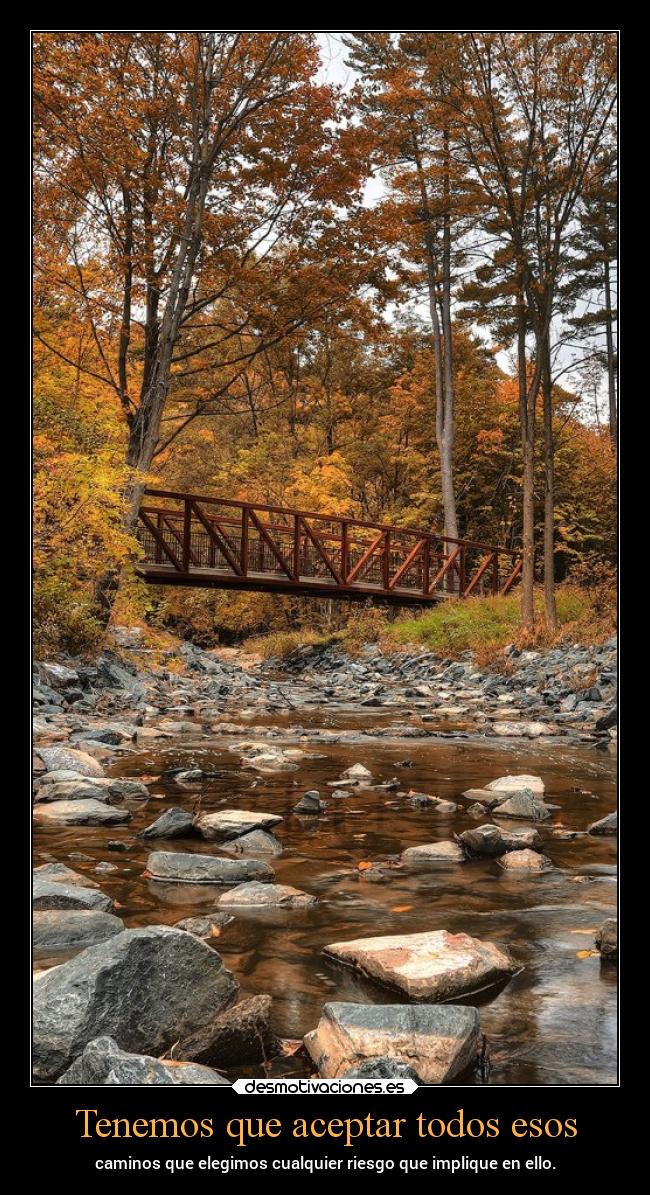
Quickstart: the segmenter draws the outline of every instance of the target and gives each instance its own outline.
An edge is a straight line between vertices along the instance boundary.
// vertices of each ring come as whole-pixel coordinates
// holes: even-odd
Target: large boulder
[[[92,909],[58,909],[37,910],[32,917],[32,938],[34,951],[44,954],[64,953],[81,950],[98,943],[103,942],[124,930],[124,925],[120,918],[109,913]]]
[[[78,688],[80,684],[79,674],[73,669],[52,661],[44,661],[39,663],[38,668],[41,679],[49,686],[54,689],[59,689],[63,690],[71,688]]]
[[[468,854],[472,857],[498,857],[509,851],[516,851],[536,848],[541,845],[541,839],[539,833],[533,828],[508,833],[498,826],[490,824],[486,824],[463,832],[459,836],[459,840]]]
[[[299,908],[309,907],[317,903],[317,897],[287,885],[264,883],[254,881],[241,884],[237,887],[223,894],[219,899],[218,903],[220,907],[250,907]]]
[[[120,1049],[112,1037],[104,1036],[90,1042],[68,1070],[57,1080],[56,1085],[82,1085],[86,1086],[109,1085],[137,1086],[144,1085],[188,1086],[201,1085],[229,1085],[228,1080],[210,1068],[189,1063],[162,1061],[147,1055],[133,1053]]]
[[[262,860],[246,859],[233,859],[195,853],[168,852],[156,851],[148,856],[146,869],[151,878],[168,882],[193,883],[239,884],[251,880],[265,882],[274,880],[274,872],[270,865]]]
[[[500,777],[488,783],[485,787],[489,792],[502,792],[506,793],[523,789],[528,789],[538,795],[543,795],[545,791],[545,786],[542,778],[533,775],[525,774],[519,774],[517,775],[509,775]]]
[[[194,825],[203,838],[210,840],[228,840],[235,839],[248,832],[260,829],[269,829],[283,820],[281,816],[268,813],[247,811],[232,809],[224,809],[219,811],[200,814],[194,821]]]
[[[464,850],[454,841],[443,841],[415,846],[404,850],[401,856],[402,862],[410,866],[427,866],[431,864],[448,863],[461,863],[465,861],[466,857]]]
[[[45,975],[33,988],[33,1050],[35,1079],[50,1082],[67,1069],[88,1043],[99,1037],[110,1035],[122,1049],[159,1055],[209,1021],[233,1001],[239,986],[217,953],[194,936],[166,925],[124,930],[107,941],[88,949]]]
[[[60,862],[44,863],[34,868],[33,877],[51,882],[88,888],[99,888],[98,883],[89,877],[77,872]]]
[[[89,777],[104,777],[104,772],[100,763],[86,752],[61,746],[51,746],[38,748],[38,754],[45,765],[47,771],[60,770],[70,770],[82,776]]]
[[[602,962],[615,962],[617,959],[617,918],[608,918],[602,924],[598,930],[595,937],[595,943],[600,952]]]
[[[612,812],[596,822],[591,824],[588,828],[588,833],[592,835],[601,836],[615,836],[617,833],[617,812]]]
[[[463,933],[453,934],[443,930],[404,935],[372,937],[331,944],[324,948],[324,953],[338,961],[351,966],[363,974],[418,1001],[441,1002],[475,993],[509,978],[518,968],[507,951],[494,943],[477,939]]]
[[[173,807],[166,810],[152,823],[139,833],[137,837],[144,839],[188,837],[193,833],[193,820],[192,815],[181,807]]]
[[[467,1069],[476,1059],[480,1025],[478,1012],[474,1007],[448,1005],[415,1007],[408,1005],[377,1005],[336,1002],[325,1005],[317,1028],[305,1037],[304,1044],[323,1078],[339,1078],[352,1068],[388,1057],[414,1068],[422,1083],[439,1084],[449,1081]]]
[[[217,1066],[234,1067],[264,1062],[278,1053],[279,1043],[270,1026],[271,1006],[271,997],[267,995],[256,995],[245,999],[226,1010],[180,1043],[175,1053],[181,1059]]]
[[[94,826],[120,824],[128,822],[132,815],[128,810],[114,808],[97,799],[83,799],[81,800],[60,800],[49,803],[42,803],[35,806],[33,812],[33,818],[36,823],[45,826],[93,825]]]
[[[551,810],[543,801],[536,798],[531,790],[523,789],[514,792],[492,810],[493,815],[506,818],[539,821],[545,820],[551,816]]]
[[[95,910],[110,913],[113,907],[113,901],[97,887],[88,887],[77,884],[67,884],[57,880],[53,881],[34,873],[32,891],[32,906],[34,910],[51,910],[55,909],[72,910]]]

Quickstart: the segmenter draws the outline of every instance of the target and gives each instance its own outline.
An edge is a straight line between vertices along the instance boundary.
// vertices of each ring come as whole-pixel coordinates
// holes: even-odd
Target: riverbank
[[[372,645],[352,659],[337,645],[304,647],[282,662],[176,644],[159,654],[144,649],[138,629],[118,632],[120,651],[106,651],[94,661],[41,661],[35,667],[34,814],[34,920],[37,1081],[71,1083],[215,1084],[243,1076],[328,1074],[328,1059],[337,1056],[336,1076],[418,1075],[422,1081],[485,1083],[607,1083],[615,1081],[616,972],[611,920],[615,912],[615,753],[614,717],[616,644],[528,655],[510,650],[499,670],[478,669],[471,659],[450,661],[428,652],[384,653]],[[449,988],[417,994],[394,968],[393,942],[408,951],[425,984],[433,983],[426,961],[433,948]],[[81,983],[88,997],[81,1021],[60,1012]],[[399,1044],[406,1030],[417,1039],[418,1058],[406,1059]],[[173,974],[180,1001],[170,1000],[164,977]]]

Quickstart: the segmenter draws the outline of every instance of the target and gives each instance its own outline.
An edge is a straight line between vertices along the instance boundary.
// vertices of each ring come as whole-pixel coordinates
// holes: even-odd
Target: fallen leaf
[[[212,937],[216,938],[220,936],[221,932],[220,928],[214,925],[211,929],[211,937]]]
[[[114,900],[113,903],[113,907],[116,909],[120,909],[124,907],[122,903],[123,902],[117,901],[119,900]]]
[[[389,910],[396,913],[400,913],[413,910],[413,905],[403,905],[394,907]]]
[[[576,953],[576,957],[582,959],[597,956],[599,952],[595,950],[581,950]]]
[[[303,1039],[281,1039],[280,1043],[281,1053],[285,1056],[294,1056],[299,1050],[303,1048]]]
[[[358,863],[358,870],[363,871],[367,870],[372,868],[373,866],[372,862],[367,861],[363,861]]]
[[[581,935],[592,936],[596,932],[596,928],[588,928],[586,929],[572,929],[568,931],[572,934],[576,934]]]
[[[142,874],[142,878],[147,878],[145,879],[153,878],[153,876],[151,872],[147,869],[145,869]]]

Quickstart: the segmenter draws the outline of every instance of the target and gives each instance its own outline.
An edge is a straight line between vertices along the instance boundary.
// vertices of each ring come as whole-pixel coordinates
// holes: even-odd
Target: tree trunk
[[[544,589],[546,620],[549,629],[555,632],[558,625],[555,586],[555,566],[554,543],[555,526],[554,513],[554,445],[553,422],[552,385],[549,342],[547,337],[541,349],[544,355],[542,376],[545,481],[544,520]]]
[[[449,130],[445,129],[443,134],[444,156],[443,183],[444,209],[443,219],[442,292],[442,332],[444,359],[444,389],[443,418],[444,430],[441,449],[441,464],[445,535],[453,539],[458,539],[458,529],[455,492],[453,474],[454,435],[455,429],[452,326],[451,319],[451,232],[450,197]]]
[[[609,416],[610,434],[615,453],[617,451],[618,441],[618,427],[616,381],[615,358],[613,342],[613,320],[611,296],[611,286],[609,260],[604,262],[604,278],[606,321],[606,345],[608,384]]]
[[[535,522],[534,499],[535,421],[535,393],[530,394],[527,375],[526,338],[526,319],[524,302],[522,297],[519,302],[518,323],[518,381],[520,418],[522,445],[522,574],[521,621],[524,629],[532,630],[535,621],[534,604],[534,555],[535,551],[534,532]],[[531,396],[532,400],[532,420],[531,415]]]

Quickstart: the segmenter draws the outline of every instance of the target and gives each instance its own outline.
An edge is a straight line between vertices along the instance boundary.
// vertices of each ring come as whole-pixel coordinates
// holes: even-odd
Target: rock
[[[245,999],[221,1013],[211,1022],[203,1026],[189,1037],[180,1042],[175,1054],[180,1058],[209,1065],[233,1067],[264,1062],[278,1053],[279,1043],[270,1026],[271,1006],[271,997],[267,995],[257,995]]]
[[[93,909],[65,909],[57,908],[34,912],[32,921],[33,931],[33,949],[42,953],[58,953],[76,950],[81,950],[110,938],[124,930],[124,924],[117,916]]]
[[[546,820],[551,814],[549,807],[542,801],[536,799],[531,791],[525,789],[518,792],[513,792],[511,796],[492,810],[494,816],[516,819],[524,819],[536,821]]]
[[[341,778],[343,780],[353,780],[359,782],[372,779],[372,774],[370,770],[360,763],[356,763],[343,772]]]
[[[129,850],[129,843],[119,840],[108,840],[106,844],[107,849],[116,852],[125,852]]]
[[[62,863],[46,863],[34,868],[33,873],[34,877],[52,882],[63,883],[88,888],[98,889],[99,885],[90,878],[75,871]]]
[[[64,769],[73,771],[79,775],[87,777],[104,777],[104,772],[100,763],[90,755],[85,752],[59,746],[51,746],[38,749],[38,753],[48,771]]]
[[[484,786],[490,792],[505,792],[518,791],[524,789],[528,789],[534,793],[540,795],[544,793],[545,787],[543,780],[539,777],[527,774],[511,775],[500,777]]]
[[[598,719],[595,724],[595,731],[603,731],[608,730],[616,726],[618,721],[618,710],[616,706],[614,708]]]
[[[413,1007],[409,1005],[377,1005],[336,1002],[325,1004],[318,1027],[304,1038],[305,1046],[323,1078],[337,1078],[354,1068],[363,1066],[365,1078],[369,1066],[387,1065],[383,1060],[388,1056],[393,1064],[414,1066],[421,1082],[435,1085],[450,1081],[467,1069],[476,1060],[480,1023],[476,1008],[450,1005]]]
[[[337,799],[342,799],[350,797],[352,795],[349,791],[338,788],[334,788],[331,794],[332,798]]]
[[[425,808],[434,806],[438,804],[438,798],[422,793],[409,793],[407,799],[407,803],[415,808]]]
[[[410,865],[426,865],[430,863],[460,863],[465,861],[466,857],[464,851],[455,841],[442,841],[408,848],[402,852],[401,858],[403,863]]]
[[[152,926],[125,930],[107,941],[91,947],[43,977],[33,989],[33,1055],[35,1079],[48,1082],[58,1077],[94,1038],[110,1035],[122,1049],[159,1055],[214,1017],[234,1000],[239,987],[217,953],[192,935],[167,926]]]
[[[488,812],[487,806],[478,802],[475,802],[467,808],[467,813],[473,816],[482,816]]]
[[[523,726],[519,723],[508,721],[492,723],[492,731],[495,735],[503,737],[523,737],[524,733]]]
[[[49,661],[40,662],[38,666],[41,679],[49,686],[55,689],[64,689],[72,687],[76,688],[79,687],[80,681],[79,675],[75,670],[57,663]]]
[[[463,933],[453,934],[443,930],[405,935],[366,938],[331,944],[324,948],[325,954],[354,967],[363,974],[418,1001],[440,1002],[475,993],[508,979],[518,968],[506,951],[492,942],[479,940]]]
[[[596,934],[595,939],[595,943],[601,954],[601,958],[602,962],[615,962],[617,959],[617,918],[608,918],[602,924]]]
[[[616,811],[607,815],[601,819],[591,824],[588,828],[588,833],[592,835],[603,836],[615,836],[617,833],[617,813]]]
[[[234,917],[225,913],[215,912],[202,916],[184,918],[175,924],[175,928],[191,933],[202,939],[208,939],[219,936],[220,930],[233,921]]]
[[[287,885],[251,881],[243,883],[222,895],[218,902],[219,906],[234,907],[266,907],[299,908],[308,907],[317,903],[317,897]]]
[[[149,855],[146,866],[147,871],[153,879],[172,882],[197,883],[237,884],[251,880],[264,882],[273,880],[275,874],[269,864],[261,860],[221,858],[217,856],[194,853],[168,852],[157,851]]]
[[[462,797],[473,802],[478,802],[490,809],[502,802],[503,798],[501,793],[495,793],[487,789],[472,789],[464,790]]]
[[[58,801],[76,801],[89,799],[106,803],[109,801],[109,793],[107,789],[102,790],[90,777],[85,779],[40,785],[35,796],[35,803]]]
[[[206,840],[230,840],[257,829],[268,829],[284,820],[281,816],[260,812],[245,811],[234,809],[224,809],[216,812],[206,813],[200,815],[194,819],[194,827]]]
[[[529,849],[517,849],[503,854],[499,859],[499,864],[504,870],[522,872],[541,872],[551,867],[551,861],[544,855]]]
[[[326,807],[324,802],[320,798],[319,792],[315,790],[310,790],[304,794],[293,808],[293,812],[305,814],[318,814],[324,811]]]
[[[143,839],[170,838],[185,837],[193,833],[193,819],[190,813],[179,807],[171,807],[166,810],[152,823],[139,833],[137,837]]]
[[[68,1070],[56,1081],[56,1085],[82,1085],[86,1086],[109,1085],[137,1086],[148,1085],[184,1086],[189,1085],[230,1085],[226,1079],[210,1068],[197,1065],[165,1062],[150,1056],[121,1050],[112,1037],[102,1036],[90,1042]]]
[[[421,1086],[424,1081],[415,1069],[409,1063],[401,1061],[395,1057],[384,1056],[368,1059],[339,1076],[346,1080],[370,1080],[374,1079],[399,1080],[411,1080]]]
[[[113,905],[113,901],[96,887],[87,887],[76,884],[69,884],[59,881],[52,881],[35,874],[33,878],[32,901],[33,910],[64,909],[94,909],[104,912],[111,912]]]
[[[122,824],[130,821],[132,814],[127,810],[119,810],[95,799],[84,799],[82,800],[61,800],[49,803],[38,804],[33,811],[33,821],[45,826],[52,825],[94,825]]]
[[[282,843],[272,835],[263,830],[255,830],[239,837],[220,844],[220,849],[229,854],[259,854],[277,856],[283,853]]]
[[[509,851],[521,851],[541,845],[540,835],[534,829],[508,833],[503,831],[500,827],[490,824],[486,824],[476,828],[465,831],[459,835],[459,839],[468,854],[473,857],[498,857]]]

